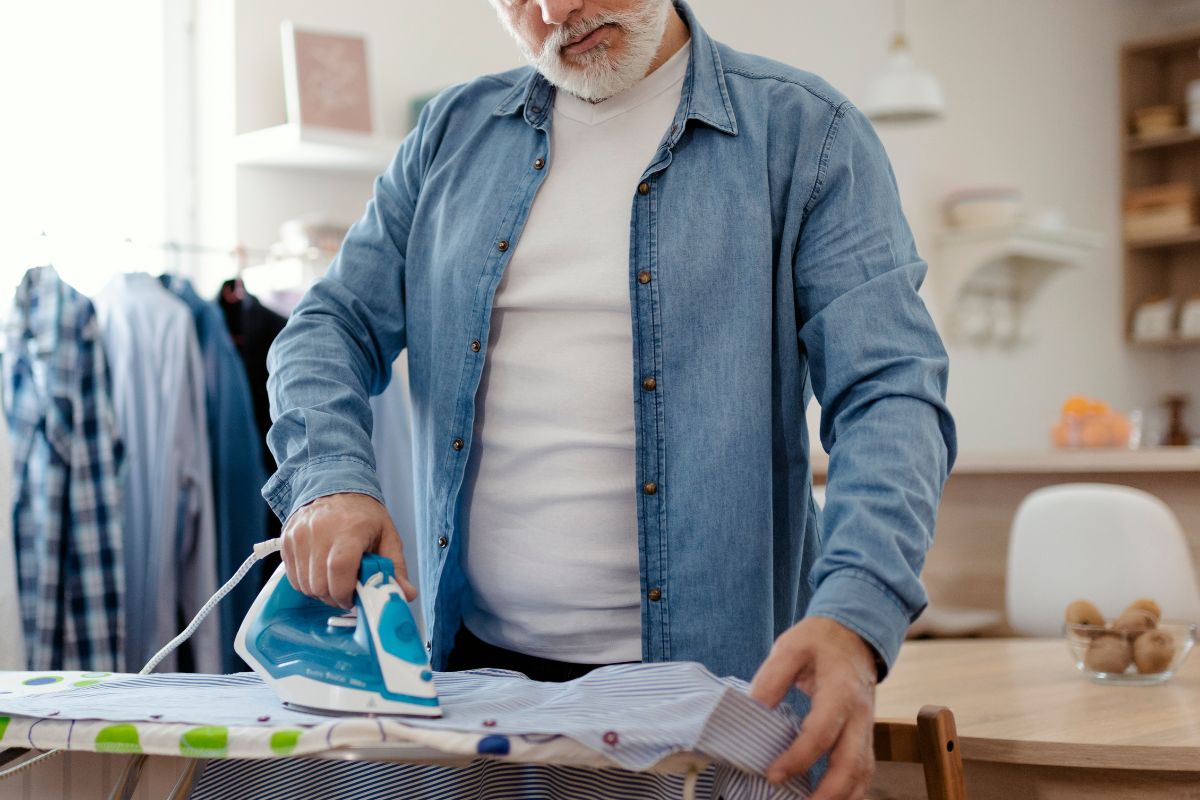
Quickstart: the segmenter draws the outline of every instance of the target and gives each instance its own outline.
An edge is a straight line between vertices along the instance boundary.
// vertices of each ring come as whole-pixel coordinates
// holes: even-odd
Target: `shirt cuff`
[[[806,612],[806,616],[817,616],[833,619],[858,634],[875,653],[878,678],[881,682],[895,662],[909,626],[923,608],[910,615],[895,595],[867,571],[850,568],[836,571],[828,575],[817,588]]]
[[[377,476],[371,465],[357,458],[342,456],[330,456],[311,460],[284,478],[279,471],[270,479],[262,491],[263,496],[279,519],[284,522],[298,508],[320,497],[341,493],[355,493],[367,495],[381,503],[385,504]]]

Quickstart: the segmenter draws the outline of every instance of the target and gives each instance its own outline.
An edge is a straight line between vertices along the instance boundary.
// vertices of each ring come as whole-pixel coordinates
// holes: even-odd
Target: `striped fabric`
[[[251,797],[261,800],[373,800],[417,798],[424,800],[515,800],[676,800],[682,796],[685,777],[619,770],[528,764],[479,759],[462,768],[431,765],[289,759],[282,761],[221,761],[208,764],[190,800],[224,800]],[[697,786],[696,798],[713,798],[713,768],[703,772]],[[727,797],[751,797],[743,794]]]
[[[441,719],[334,717],[304,713],[284,706],[256,675],[151,675],[111,681],[76,690],[0,699],[0,714],[15,715],[0,745],[13,744],[23,735],[40,746],[60,746],[65,735],[74,749],[104,749],[89,745],[94,727],[120,722],[137,731],[140,750],[216,758],[206,771],[198,797],[335,797],[339,787],[384,786],[380,794],[365,794],[357,787],[347,797],[679,797],[684,778],[660,773],[682,771],[684,765],[716,765],[703,777],[700,796],[735,798],[795,798],[807,795],[807,781],[800,779],[773,788],[762,777],[775,756],[790,744],[800,726],[789,708],[769,711],[748,697],[744,681],[717,678],[696,663],[676,662],[609,666],[567,683],[538,683],[512,672],[493,670],[435,674],[444,715]],[[472,765],[458,769],[425,764],[327,763],[295,758],[351,747],[381,759],[414,760],[414,746]],[[508,787],[514,781],[522,787],[517,795]]]

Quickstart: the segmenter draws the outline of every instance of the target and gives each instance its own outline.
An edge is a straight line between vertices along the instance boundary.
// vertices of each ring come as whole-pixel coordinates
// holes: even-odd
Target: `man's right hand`
[[[396,576],[407,599],[412,602],[417,596],[416,588],[409,582],[400,537],[386,508],[371,496],[357,493],[342,493],[321,497],[295,510],[287,520],[282,533],[282,555],[288,578],[294,588],[329,605],[348,609],[353,607],[354,590],[362,557],[366,553],[375,553],[393,560]]]

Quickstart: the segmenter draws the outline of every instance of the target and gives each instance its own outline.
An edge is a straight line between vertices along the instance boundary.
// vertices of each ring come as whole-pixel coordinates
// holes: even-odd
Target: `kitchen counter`
[[[981,609],[1003,613],[1008,539],[1013,518],[1022,500],[1033,491],[1054,484],[1084,482],[1118,484],[1142,489],[1162,499],[1175,512],[1188,538],[1194,564],[1200,565],[1200,448],[1150,448],[1138,450],[1114,449],[1039,451],[1004,453],[963,453],[957,461],[943,492],[932,549],[928,554],[922,577],[935,607]],[[814,481],[824,483],[828,460],[823,453],[814,458]],[[978,629],[983,635],[1004,635],[1012,632],[1005,624]]]
[[[954,474],[1044,474],[1067,473],[1080,474],[1182,472],[1200,472],[1200,448],[1187,447],[1177,448],[1164,448],[1128,449],[1108,448],[1011,452],[981,452],[960,454],[954,468]],[[813,476],[823,479],[827,473],[828,456],[821,451],[813,456]]]

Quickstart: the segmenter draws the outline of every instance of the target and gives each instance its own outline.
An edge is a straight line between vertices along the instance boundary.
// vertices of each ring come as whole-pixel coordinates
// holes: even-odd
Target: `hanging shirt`
[[[163,275],[162,284],[180,298],[191,312],[204,365],[205,408],[215,514],[218,585],[229,579],[250,553],[255,543],[269,538],[267,530],[269,511],[261,499],[259,488],[267,477],[263,462],[263,446],[255,419],[250,387],[244,366],[228,331],[221,311],[216,303],[203,300],[185,277]],[[222,638],[222,670],[227,673],[248,669],[234,653],[232,635],[248,612],[257,594],[256,581],[245,580],[232,590],[219,607],[221,626],[226,635]]]
[[[495,296],[487,354],[477,405],[474,440],[465,481],[464,510],[467,573],[473,602],[466,606],[464,622],[482,640],[524,653],[567,662],[604,663],[641,660],[642,650],[636,494],[631,489],[635,465],[633,342],[629,287],[630,205],[634,189],[672,123],[688,63],[687,46],[630,89],[595,105],[560,91],[555,95],[548,172]]]
[[[232,282],[227,282],[215,300],[224,315],[226,325],[244,365],[249,380],[252,400],[258,429],[258,441],[264,443],[271,424],[267,386],[267,353],[275,338],[286,324],[287,318],[264,306],[254,295],[242,291],[242,297],[235,297]],[[278,554],[271,554],[262,566],[260,586],[265,582],[279,562]],[[282,523],[268,508],[265,512],[268,519],[268,529],[271,539],[280,535]],[[269,475],[277,468],[272,454],[263,446],[262,453],[264,468]]]
[[[24,670],[26,666],[26,656],[19,598],[13,529],[12,506],[13,495],[12,452],[9,430],[5,415],[0,415],[0,670]]]
[[[94,300],[113,370],[114,402],[128,457],[128,467],[122,480],[128,604],[128,665],[137,669],[182,628],[217,589],[215,534],[205,402],[204,368],[190,311],[187,306],[147,273],[117,275]],[[218,615],[202,624],[191,642],[195,669],[204,672],[220,672],[223,639]],[[159,671],[173,671],[179,667],[174,653],[165,660]]]
[[[31,669],[78,669],[108,671],[124,669],[124,581],[121,492],[118,477],[122,456],[112,404],[108,369],[92,302],[62,281],[51,266],[27,271],[18,289],[7,325],[3,369],[5,410],[12,439],[12,507],[21,610],[28,664]]]

